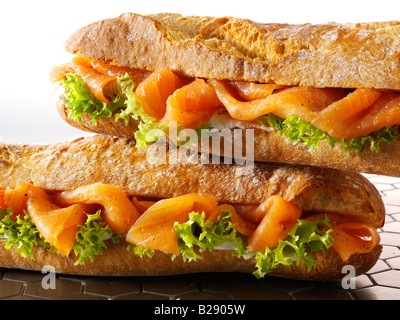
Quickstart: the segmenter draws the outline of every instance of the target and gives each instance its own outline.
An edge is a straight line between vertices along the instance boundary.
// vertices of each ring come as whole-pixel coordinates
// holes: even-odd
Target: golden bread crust
[[[152,71],[161,67],[165,67],[183,75],[191,77],[266,82],[273,82],[286,86],[296,85],[317,87],[370,88],[400,90],[400,48],[399,44],[400,22],[395,21],[351,24],[328,23],[315,25],[263,24],[249,20],[230,17],[219,18],[192,16],[185,17],[178,14],[163,13],[151,15],[143,15],[127,13],[117,17],[96,22],[84,27],[72,34],[66,43],[66,49],[72,53],[122,66],[144,69]]]

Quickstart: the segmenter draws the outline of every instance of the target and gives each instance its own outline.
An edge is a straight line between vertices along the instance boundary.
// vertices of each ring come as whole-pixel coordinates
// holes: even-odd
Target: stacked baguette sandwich
[[[55,66],[51,72],[51,80],[56,88],[58,113],[72,126],[99,134],[73,141],[39,146],[0,144],[0,233],[4,241],[0,248],[0,266],[38,270],[51,264],[58,272],[95,275],[162,275],[198,272],[252,272],[257,278],[268,274],[292,278],[327,280],[341,278],[343,265],[352,265],[357,275],[366,272],[375,264],[381,251],[378,229],[384,224],[385,212],[381,197],[372,184],[358,172],[400,175],[400,169],[395,159],[399,148],[396,115],[399,111],[396,23],[345,25],[268,25],[233,18],[185,17],[175,14],[140,15],[126,14],[97,22],[79,30],[68,39],[65,48],[74,55],[70,62]],[[228,153],[239,145],[251,147],[250,162],[215,163],[216,156],[249,159],[249,154]],[[231,145],[213,138],[222,131]]]

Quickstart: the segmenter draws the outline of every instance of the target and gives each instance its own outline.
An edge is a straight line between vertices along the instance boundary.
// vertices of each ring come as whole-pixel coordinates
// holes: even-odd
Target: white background
[[[0,8],[0,141],[14,143],[50,143],[72,139],[88,134],[71,127],[61,120],[57,113],[48,76],[51,69],[55,64],[68,62],[71,56],[63,50],[63,45],[68,36],[79,28],[95,21],[116,16],[125,12],[145,13],[173,12],[188,15],[233,16],[252,19],[261,22],[315,23],[332,22],[359,22],[393,20],[400,20],[400,1],[378,0],[349,1],[337,0],[326,1],[320,0],[266,0],[262,1],[240,0],[223,1],[217,0],[184,1],[170,0],[138,0],[96,0],[63,0],[38,0],[34,1],[22,0],[12,1],[1,1]]]

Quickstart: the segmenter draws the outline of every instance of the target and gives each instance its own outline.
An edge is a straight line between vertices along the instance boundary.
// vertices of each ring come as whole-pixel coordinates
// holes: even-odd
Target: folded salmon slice
[[[148,249],[159,250],[166,253],[175,254],[179,254],[178,240],[174,226],[175,223],[183,223],[187,221],[191,212],[204,212],[207,218],[210,216],[218,204],[214,196],[208,195],[189,194],[159,201],[152,206],[143,214],[140,217],[128,232],[126,239],[127,242],[144,247]]]
[[[92,95],[98,100],[107,104],[111,103],[110,98],[111,95],[115,95],[119,92],[112,92],[116,89],[112,85],[118,79],[114,76],[102,75],[96,72],[91,68],[86,67],[79,65],[75,65],[75,69],[76,73],[82,77],[85,82],[87,88]],[[110,90],[110,88],[114,88],[114,90]]]
[[[86,216],[85,211],[87,210],[87,206],[83,204],[74,204],[65,208],[61,208],[57,206],[50,201],[50,196],[44,191],[42,189],[30,186],[28,191],[27,204],[27,209],[32,220],[38,230],[43,237],[60,252],[66,256],[68,256],[74,244],[79,225],[85,224]]]
[[[242,208],[239,215],[234,206],[227,204],[219,205],[215,197],[211,195],[190,194],[173,198],[157,201],[141,200],[136,197],[130,199],[121,189],[99,183],[67,191],[60,192],[50,195],[43,190],[28,184],[16,183],[15,188],[0,189],[0,205],[2,209],[11,207],[16,212],[22,208],[26,208],[32,220],[43,237],[59,251],[67,257],[73,246],[78,228],[85,222],[86,215],[94,212],[91,204],[101,204],[105,209],[102,216],[105,221],[115,233],[122,233],[128,231],[125,241],[150,249],[162,251],[166,253],[175,254],[179,253],[178,241],[174,227],[175,223],[183,223],[188,220],[190,212],[205,212],[205,218],[211,221],[215,221],[223,210],[229,210],[232,214],[231,220],[237,231],[244,236],[248,237],[248,251],[263,251],[267,248],[273,248],[279,245],[279,241],[285,239],[290,231],[301,217],[302,213],[301,209],[277,195],[270,197],[258,206],[253,205]],[[325,214],[321,213],[307,217],[306,221],[314,222],[318,220],[324,220],[326,216],[331,220],[332,230],[331,235],[335,240],[332,247],[338,254],[343,261],[347,261],[353,254],[370,252],[380,241],[379,233],[375,228],[360,222],[333,213]]]
[[[335,101],[317,115],[311,122],[316,127],[321,130],[326,132],[332,136],[339,138],[343,137],[341,130],[336,128],[340,125],[340,123],[360,114],[371,106],[381,95],[380,91],[372,89],[357,89],[342,99]]]
[[[259,206],[255,213],[253,220],[261,220],[253,234],[252,234],[248,240],[248,249],[250,252],[257,251],[264,252],[266,248],[273,248],[278,246],[280,240],[284,240],[300,218],[302,213],[301,209],[293,204],[285,200],[280,195],[276,195],[269,198]]]
[[[15,180],[15,187],[13,188],[7,187],[4,191],[3,196],[3,200],[6,208],[12,208],[14,216],[21,215],[27,209],[26,205],[28,196],[28,192],[29,184],[23,183],[17,183]]]
[[[140,83],[135,91],[145,113],[153,117],[158,121],[165,115],[167,102],[168,97],[174,93],[178,89],[187,83],[185,80],[178,76],[170,70],[165,68],[161,68],[150,74],[144,81]]]
[[[229,88],[229,83],[225,81],[209,80],[208,82],[214,87],[219,98],[232,118],[245,121],[253,121],[264,115],[271,113],[283,118],[286,118],[291,115],[296,115],[305,121],[310,121],[316,116],[317,112],[321,111],[339,98],[344,96],[343,90],[339,89],[320,89],[308,87],[293,87],[279,90],[275,93],[272,92],[267,96],[263,98],[249,101],[241,101],[235,98],[231,88]]]
[[[4,210],[8,208],[7,207],[4,200],[4,196],[5,190],[0,188],[0,208]]]
[[[85,81],[86,87],[93,97],[100,101],[109,104],[110,100],[109,94],[112,92],[109,89],[111,85],[115,82],[116,76],[103,75],[98,73],[92,68],[85,63],[81,64],[71,63],[67,63],[69,64],[59,65],[53,68],[50,75],[50,80],[54,83],[63,79],[66,74],[73,73],[77,74]]]
[[[208,86],[202,79],[185,79],[164,68],[152,72],[144,70],[125,68],[79,56],[74,58],[71,63],[55,66],[51,72],[50,77],[52,82],[60,81],[67,73],[77,73],[85,80],[87,88],[96,99],[102,102],[110,103],[110,98],[118,94],[118,90],[116,86],[116,77],[128,74],[133,77],[134,82],[139,85],[135,91],[143,108],[144,112],[164,124],[175,123],[184,127],[195,129],[208,121],[216,110],[223,105],[234,120],[253,121],[263,115],[272,113],[284,119],[292,115],[298,116],[302,120],[310,122],[317,128],[326,132],[333,137],[349,139],[368,135],[385,127],[400,124],[400,95],[390,92],[384,92],[373,89],[358,89],[346,95],[344,89],[300,87],[286,87],[274,84],[265,84],[241,81],[230,81],[208,80]]]
[[[134,206],[136,207],[140,214],[142,214],[154,204],[156,203],[155,201],[143,200],[139,200],[137,197],[133,196],[131,200]]]
[[[243,99],[247,101],[255,100],[260,99],[266,98],[273,93],[274,90],[281,89],[285,87],[274,84],[265,84],[252,82],[242,81],[232,81],[228,83],[233,87],[234,87],[238,95]]]
[[[373,228],[365,224],[354,222],[344,223],[334,227],[333,229],[332,236],[335,240],[332,247],[339,255],[343,261],[347,261],[350,257],[352,255],[356,253],[366,253],[371,251],[380,241],[380,237],[378,232]]]
[[[97,204],[103,206],[104,210],[102,213],[102,217],[105,222],[111,229],[114,233],[119,234],[128,231],[135,222],[139,218],[140,214],[127,195],[120,189],[116,187],[100,183],[96,183],[94,184],[77,188],[77,189],[65,191],[58,193],[54,196],[55,203],[62,205],[68,205],[76,203]]]
[[[175,123],[186,128],[196,129],[204,123],[208,123],[211,117],[215,112],[217,108],[221,106],[221,104],[213,88],[202,79],[197,79],[192,82],[178,89],[169,96],[166,105],[166,110],[164,115],[160,122],[164,124]]]
[[[400,124],[400,95],[392,92],[384,92],[364,114],[346,123],[344,123],[342,127],[337,129],[341,130],[343,136],[347,138],[354,138],[362,136],[366,136],[383,128],[384,127],[396,125]]]
[[[70,63],[55,66],[50,73],[50,81],[54,83],[63,79],[66,74],[73,73],[77,74],[85,80],[86,87],[91,94],[99,101],[109,104],[111,101],[111,96],[115,96],[119,93],[116,86],[116,78],[119,76],[123,76],[127,74],[131,76],[136,84],[141,82],[150,75],[151,72],[142,70],[116,66],[83,57],[78,56],[73,58]]]
[[[323,220],[326,216],[330,219],[333,231],[330,234],[335,240],[332,246],[333,250],[335,250],[344,262],[348,260],[354,253],[366,253],[370,251],[380,243],[380,235],[376,229],[366,224],[335,214],[318,214],[309,217],[305,220],[314,222],[321,219]]]

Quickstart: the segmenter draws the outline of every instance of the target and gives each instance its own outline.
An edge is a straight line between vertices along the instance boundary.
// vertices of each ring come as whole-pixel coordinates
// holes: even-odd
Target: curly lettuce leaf
[[[246,238],[238,234],[231,220],[232,213],[227,210],[223,210],[216,221],[212,222],[205,219],[205,214],[193,212],[189,214],[189,218],[187,222],[180,224],[176,223],[175,226],[180,252],[184,261],[200,260],[201,256],[195,250],[196,246],[200,253],[206,250],[210,251],[221,246],[232,249],[234,256],[255,256],[256,262],[256,270],[254,274],[258,279],[274,270],[279,264],[290,265],[296,261],[298,265],[302,260],[306,262],[309,271],[316,262],[307,255],[308,252],[323,251],[332,246],[334,240],[330,234],[332,232],[330,221],[327,217],[323,220],[319,220],[315,222],[308,222],[303,220],[299,220],[289,233],[286,239],[280,241],[279,245],[275,248],[266,248],[265,252],[248,253],[247,248],[247,243]],[[327,226],[327,230],[320,229],[321,226]]]
[[[145,113],[134,91],[136,84],[133,80],[133,78],[126,73],[123,77],[117,77],[117,86],[119,93],[119,98],[123,99],[125,107],[121,109],[121,111],[115,115],[115,122],[119,119],[124,119],[126,126],[129,122],[130,116],[136,120],[141,119],[144,123],[151,122],[155,122],[156,119]]]
[[[196,253],[194,249],[197,247],[202,251],[206,250],[210,251],[223,244],[229,243],[234,250],[233,255],[238,256],[245,254],[247,252],[245,242],[242,237],[238,234],[234,225],[232,224],[231,219],[232,213],[227,210],[222,210],[219,216],[215,222],[210,221],[205,219],[205,212],[201,213],[193,212],[189,214],[189,218],[187,222],[180,224],[176,223],[175,228],[178,239],[178,244],[180,249],[180,253],[185,261],[187,260],[191,261],[201,259],[201,256]]]
[[[153,143],[162,137],[168,137],[169,133],[169,125],[157,123],[155,118],[145,113],[134,90],[136,85],[132,77],[127,74],[123,76],[117,77],[116,84],[118,93],[109,104],[99,101],[90,93],[86,87],[85,82],[78,74],[69,73],[62,82],[62,86],[65,90],[65,105],[69,112],[69,118],[82,122],[82,113],[88,114],[91,118],[91,124],[96,126],[98,117],[109,118],[114,115],[115,122],[121,119],[128,125],[131,118],[141,121],[135,134],[136,146],[140,148],[147,149],[149,143]],[[211,129],[210,125],[203,125],[195,131],[200,142],[202,134],[201,128]],[[182,141],[178,141],[179,146],[185,145],[187,148],[190,137],[185,136]],[[178,125],[176,129],[177,137],[184,128]]]
[[[2,217],[0,221],[0,233],[1,241],[5,242],[5,248],[9,249],[13,248],[24,257],[29,257],[34,260],[33,251],[33,247],[36,245],[40,245],[47,249],[53,248],[53,251],[58,251],[53,247],[41,236],[29,215],[25,210],[25,216],[14,216],[11,208],[4,210],[0,208],[0,216]]]
[[[75,265],[82,264],[84,263],[86,259],[94,260],[95,256],[102,255],[103,249],[107,248],[105,241],[111,239],[114,243],[118,243],[122,239],[122,235],[117,235],[112,232],[109,226],[104,223],[101,217],[101,212],[100,210],[93,214],[88,214],[85,224],[80,226],[76,235],[75,241],[72,249],[78,258],[75,263]]]
[[[91,117],[91,123],[96,126],[98,117],[109,118],[114,114],[115,120],[122,119],[128,124],[130,117],[137,119],[141,118],[144,122],[156,120],[144,112],[140,104],[134,91],[136,84],[131,76],[127,74],[117,78],[116,83],[118,93],[109,104],[99,101],[90,93],[86,87],[85,82],[78,74],[68,73],[62,81],[65,92],[66,102],[65,106],[69,111],[69,118],[82,122],[82,114],[85,113]]]
[[[139,130],[135,132],[136,147],[144,149],[148,149],[148,143],[152,143],[163,137],[167,137],[168,135],[169,126],[150,121],[142,123],[138,125]]]
[[[368,136],[350,139],[340,139],[329,136],[327,133],[315,127],[309,122],[303,121],[298,117],[293,115],[288,117],[286,120],[271,114],[258,118],[260,122],[268,125],[279,132],[281,136],[285,136],[295,144],[299,143],[307,147],[311,151],[315,151],[318,147],[320,141],[327,140],[327,141],[332,149],[338,143],[341,147],[344,155],[351,151],[358,152],[363,150],[368,141],[370,149],[378,154],[380,151],[380,145],[382,142],[392,144],[398,140],[398,126],[385,127],[378,131]]]
[[[154,250],[145,248],[142,246],[137,245],[130,243],[129,243],[127,247],[127,251],[131,251],[132,250],[134,254],[138,255],[138,256],[142,257],[145,255],[149,257],[150,258],[152,258],[155,252]]]
[[[312,222],[301,220],[293,227],[285,240],[281,240],[276,248],[268,248],[263,252],[248,253],[246,237],[239,234],[231,221],[232,212],[224,209],[215,221],[206,220],[205,213],[191,212],[188,221],[182,224],[176,223],[174,227],[176,231],[180,253],[172,256],[172,260],[180,254],[184,261],[202,260],[201,252],[206,250],[225,249],[232,250],[232,255],[248,257],[255,256],[256,262],[256,270],[253,274],[259,279],[272,271],[279,265],[290,265],[296,261],[298,265],[303,259],[310,270],[316,262],[306,254],[310,252],[323,251],[332,246],[334,240],[331,236],[330,221],[327,217],[323,220]],[[4,210],[0,208],[0,236],[5,243],[6,249],[14,248],[24,257],[34,258],[33,253],[33,246],[38,245],[46,249],[59,254],[60,253],[42,237],[26,211],[24,217],[14,217],[11,209]],[[97,255],[101,255],[107,247],[105,241],[110,239],[115,243],[120,242],[124,235],[113,234],[110,228],[102,221],[100,211],[96,213],[89,215],[84,225],[79,226],[73,250],[78,258],[75,265],[84,263],[87,259],[94,260]],[[154,254],[154,250],[150,250],[140,246],[129,244],[127,249],[142,257],[146,254],[150,259]],[[321,226],[329,227],[321,230]]]
[[[298,220],[298,222],[292,229],[285,240],[280,240],[279,245],[275,248],[268,248],[263,252],[256,252],[256,266],[257,270],[253,273],[257,278],[262,278],[264,275],[269,273],[280,265],[291,265],[295,260],[298,265],[303,260],[307,265],[309,272],[315,263],[315,261],[307,255],[307,252],[323,251],[331,247],[334,241],[333,237],[330,234],[332,231],[329,218],[327,217],[323,220],[319,220],[315,222],[309,222],[302,220]],[[327,230],[320,229],[321,226],[328,226]]]
[[[99,101],[93,97],[86,87],[85,82],[78,74],[71,73],[66,75],[64,80],[62,80],[63,85],[62,85],[65,90],[66,103],[65,106],[69,111],[69,118],[82,123],[82,114],[85,113],[91,116],[91,124],[97,125],[97,120],[99,117],[110,118],[116,110],[122,108],[124,105],[124,100],[119,97],[115,97],[112,102],[108,104]]]
[[[34,260],[33,247],[36,245],[40,246],[47,250],[60,254],[56,248],[46,241],[37,229],[27,211],[23,217],[19,216],[14,217],[10,208],[6,210],[0,209],[0,215],[2,218],[0,221],[0,239],[6,243],[5,248],[8,249],[13,248],[17,251],[24,257],[29,257]],[[113,234],[110,228],[101,220],[100,211],[95,214],[88,215],[85,225],[79,226],[74,245],[72,249],[78,258],[74,265],[85,263],[83,262],[87,259],[93,260],[96,255],[101,255],[106,246],[105,241],[109,239],[116,243],[122,239],[123,235],[119,235]]]

